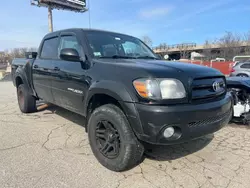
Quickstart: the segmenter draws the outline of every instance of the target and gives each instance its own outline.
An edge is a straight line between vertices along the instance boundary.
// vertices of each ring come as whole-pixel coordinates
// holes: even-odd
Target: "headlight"
[[[139,79],[134,81],[133,84],[136,90],[141,97],[145,98],[158,100],[163,99],[178,99],[185,98],[186,96],[186,92],[182,82],[176,79],[164,79],[161,78],[157,79]]]

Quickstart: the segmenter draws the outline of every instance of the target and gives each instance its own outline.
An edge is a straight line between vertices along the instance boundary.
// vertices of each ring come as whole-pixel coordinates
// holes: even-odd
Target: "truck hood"
[[[170,72],[181,73],[186,75],[189,77],[211,76],[222,76],[223,74],[217,70],[209,67],[198,65],[188,63],[176,62],[175,61],[171,62],[162,60],[154,60],[134,59],[103,59],[100,61],[106,61],[104,62],[112,64],[114,63],[119,66],[123,66],[128,67],[143,69],[150,73],[157,73]]]

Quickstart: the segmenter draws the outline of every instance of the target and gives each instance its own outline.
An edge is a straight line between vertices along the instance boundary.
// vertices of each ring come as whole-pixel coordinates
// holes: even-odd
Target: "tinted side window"
[[[41,58],[54,59],[58,58],[58,42],[59,40],[57,36],[56,38],[54,38],[48,39],[44,41],[41,53]]]
[[[62,36],[61,39],[59,50],[60,51],[65,48],[72,48],[77,50],[80,55],[81,53],[81,47],[78,42],[76,37],[74,36]]]
[[[241,65],[241,69],[242,68],[250,69],[250,64],[248,63],[244,63],[246,64]]]

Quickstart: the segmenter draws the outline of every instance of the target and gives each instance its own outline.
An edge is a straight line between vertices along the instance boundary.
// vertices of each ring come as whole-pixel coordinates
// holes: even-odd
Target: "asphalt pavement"
[[[41,188],[67,187],[74,188],[126,188],[124,187],[135,188],[202,188],[214,187],[219,188],[250,188],[250,128],[238,125],[228,125],[218,132],[200,139],[179,145],[169,146],[148,146],[145,158],[141,164],[129,171],[121,173],[117,173],[107,170],[97,162],[91,151],[84,128],[84,119],[80,116],[58,107],[52,106],[42,111],[31,114],[22,114],[19,110],[16,98],[16,91],[11,82],[0,82],[0,187]]]

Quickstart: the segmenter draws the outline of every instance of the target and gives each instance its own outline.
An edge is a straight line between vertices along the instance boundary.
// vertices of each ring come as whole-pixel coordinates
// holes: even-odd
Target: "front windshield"
[[[133,58],[158,59],[158,57],[142,42],[138,39],[130,36],[125,35],[106,32],[90,32],[92,33],[87,33],[87,37],[89,44],[91,50],[95,58]]]

